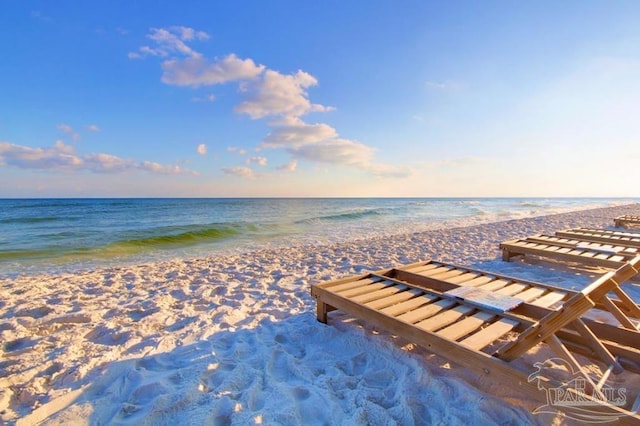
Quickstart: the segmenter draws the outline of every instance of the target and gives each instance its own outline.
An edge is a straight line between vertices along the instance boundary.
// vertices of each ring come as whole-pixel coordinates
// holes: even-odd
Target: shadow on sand
[[[461,381],[443,374],[433,374],[424,358],[402,350],[392,341],[362,328],[360,323],[333,312],[330,326],[318,323],[313,314],[305,313],[274,322],[266,319],[255,327],[219,332],[207,339],[163,353],[104,364],[88,373],[73,392],[50,402],[22,420],[28,422],[49,416],[45,424],[75,424],[79,420],[91,424],[351,424],[532,424],[535,420],[523,409],[511,407],[498,400],[477,392]]]

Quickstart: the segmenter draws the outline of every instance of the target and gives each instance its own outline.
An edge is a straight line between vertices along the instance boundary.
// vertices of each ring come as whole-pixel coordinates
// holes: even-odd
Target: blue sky
[[[502,2],[368,1],[94,1],[13,1],[3,2],[0,77],[0,197],[215,196],[639,196],[634,183],[640,181],[640,3],[633,1]]]

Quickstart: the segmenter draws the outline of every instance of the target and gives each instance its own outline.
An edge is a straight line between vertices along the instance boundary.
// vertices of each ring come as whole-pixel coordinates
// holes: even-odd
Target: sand
[[[528,424],[563,423],[562,417],[531,416],[532,404],[513,395],[506,384],[488,383],[407,342],[397,339],[339,312],[332,313],[328,326],[315,321],[315,303],[308,290],[311,283],[430,258],[573,288],[581,288],[602,270],[574,269],[548,263],[501,262],[497,243],[510,238],[576,226],[610,227],[614,216],[640,213],[638,204],[381,238],[367,239],[332,245],[292,247],[192,260],[179,260],[58,275],[23,276],[0,281],[0,423],[19,424],[300,424]],[[640,301],[637,285],[627,290]]]

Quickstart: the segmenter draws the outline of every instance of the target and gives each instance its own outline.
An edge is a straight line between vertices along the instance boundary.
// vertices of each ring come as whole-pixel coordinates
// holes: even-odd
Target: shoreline
[[[0,279],[14,279],[22,275],[57,275],[63,273],[77,274],[93,270],[181,260],[193,260],[242,254],[249,255],[252,251],[285,248],[315,249],[324,246],[359,241],[377,237],[390,238],[448,228],[467,227],[496,222],[564,213],[571,211],[620,206],[632,201],[607,199],[607,203],[586,199],[566,199],[538,204],[535,200],[506,198],[506,205],[487,199],[447,202],[440,205],[441,211],[435,208],[440,203],[431,204],[429,200],[411,200],[409,204],[391,205],[371,203],[353,206],[333,205],[339,211],[329,215],[316,211],[319,206],[305,205],[305,209],[288,217],[286,204],[272,206],[275,210],[254,220],[229,221],[229,217],[221,217],[219,222],[190,224],[190,220],[183,217],[173,224],[183,231],[177,233],[164,226],[151,226],[141,234],[126,223],[132,219],[126,213],[134,204],[108,210],[107,217],[122,225],[98,231],[86,227],[87,223],[96,222],[96,217],[90,216],[85,223],[75,223],[72,216],[48,211],[49,204],[34,206],[40,219],[53,220],[54,226],[39,242],[29,237],[30,229],[7,229],[12,234],[0,256]],[[86,241],[87,232],[95,233],[95,238],[101,242],[95,245]],[[30,222],[10,214],[9,222],[26,223]],[[59,240],[48,240],[51,235],[66,235]],[[186,206],[198,212],[201,205]],[[80,242],[72,242],[72,235],[79,236]],[[277,219],[277,212],[289,219]],[[21,235],[28,235],[24,246]],[[79,228],[72,232],[66,232],[75,227]]]
[[[195,423],[230,422],[300,423],[315,419],[330,422],[389,420],[460,421],[539,422],[524,409],[528,403],[503,395],[504,401],[478,391],[467,383],[496,392],[495,385],[480,382],[454,367],[448,370],[431,355],[405,341],[401,347],[388,338],[379,339],[367,325],[337,313],[328,327],[315,322],[314,302],[309,293],[309,284],[428,258],[574,288],[589,282],[599,270],[550,269],[544,263],[501,262],[497,243],[511,238],[579,226],[611,227],[615,216],[640,212],[640,205],[633,204],[384,237],[366,238],[331,244],[259,249],[251,252],[184,260],[174,260],[53,275],[22,275],[12,279],[0,279],[0,336],[4,342],[0,364],[0,420],[11,423],[20,418],[27,423],[49,417],[48,424],[60,424],[72,421],[137,423],[141,421],[167,423],[191,414]],[[436,390],[424,392],[428,384]]]

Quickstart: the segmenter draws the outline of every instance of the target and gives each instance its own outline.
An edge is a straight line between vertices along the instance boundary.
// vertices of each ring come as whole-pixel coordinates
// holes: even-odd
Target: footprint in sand
[[[131,336],[131,331],[122,332],[102,326],[99,326],[94,329],[85,335],[84,338],[96,344],[99,344],[113,346],[124,344]]]
[[[155,313],[159,312],[160,309],[156,307],[146,310],[138,309],[130,311],[127,314],[132,320],[136,322],[146,317]]]
[[[293,395],[296,400],[301,401],[307,400],[310,396],[311,394],[309,390],[301,386],[300,386],[293,388]]]
[[[14,326],[9,323],[0,323],[0,333],[1,331],[10,330],[14,330],[15,328]]]
[[[47,327],[59,324],[84,324],[89,323],[93,320],[90,315],[79,313],[71,314],[60,316],[55,317],[47,320],[41,325]]]
[[[154,400],[160,396],[169,392],[168,388],[159,382],[151,382],[143,385],[137,388],[132,392],[131,399],[129,402],[135,405],[147,405]]]
[[[218,364],[215,368],[205,371],[200,378],[201,390],[206,392],[222,390],[221,387],[224,383],[232,377],[233,373],[236,368],[237,364],[231,361],[226,361]]]
[[[25,350],[29,349],[37,344],[39,340],[34,340],[27,338],[19,338],[14,340],[6,342],[3,346],[3,350],[8,353],[15,352],[21,352]]]
[[[53,312],[53,309],[47,306],[38,307],[29,309],[24,309],[16,312],[15,317],[30,317],[36,319],[42,318],[52,312]]]
[[[286,381],[296,377],[291,365],[291,357],[287,353],[280,349],[276,349],[272,354],[270,359],[267,365],[267,371],[273,378],[277,380]]]
[[[162,371],[166,371],[169,367],[165,364],[160,361],[157,356],[147,357],[139,359],[135,363],[135,369],[142,369],[155,372]]]
[[[174,332],[180,330],[193,323],[199,318],[195,316],[191,317],[187,317],[179,320],[174,323],[173,324],[166,327],[166,330],[170,332]]]
[[[234,403],[229,397],[225,396],[215,401],[214,401],[209,418],[206,424],[221,425],[231,425],[234,407]]]

